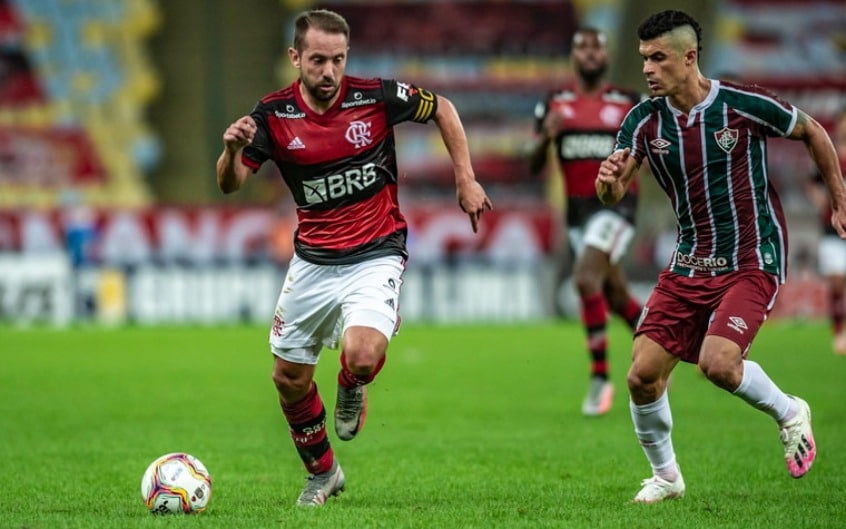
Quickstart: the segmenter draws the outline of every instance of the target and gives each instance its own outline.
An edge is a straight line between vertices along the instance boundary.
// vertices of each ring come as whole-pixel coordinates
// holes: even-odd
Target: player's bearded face
[[[301,76],[301,80],[306,89],[316,101],[330,101],[334,98],[338,91],[340,86],[340,77],[328,75],[321,75],[315,80],[308,76],[304,71]]]
[[[589,83],[595,82],[604,77],[608,65],[604,62],[595,62],[593,63],[578,64],[578,70],[579,74],[583,79]]]
[[[603,77],[607,69],[608,61],[608,55],[603,36],[589,32],[580,32],[574,38],[572,55],[575,66],[580,77],[589,83],[594,83]]]
[[[325,103],[333,101],[337,94],[345,71],[347,56],[348,42],[344,34],[332,34],[310,28],[306,35],[302,52],[292,51],[292,62],[300,71],[301,84],[309,95],[316,101]]]

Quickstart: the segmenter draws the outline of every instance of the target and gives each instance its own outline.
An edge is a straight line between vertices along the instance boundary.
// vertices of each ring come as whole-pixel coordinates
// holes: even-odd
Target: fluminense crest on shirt
[[[733,148],[737,145],[738,139],[738,130],[725,127],[713,133],[719,147],[727,153],[731,152]]]

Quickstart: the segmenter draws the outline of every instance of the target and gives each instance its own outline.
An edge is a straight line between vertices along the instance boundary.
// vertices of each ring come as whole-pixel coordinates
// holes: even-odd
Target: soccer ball
[[[187,513],[200,513],[207,507],[211,494],[211,477],[204,464],[190,454],[184,453],[169,453],[158,458],[149,465],[141,479],[141,494],[147,508],[154,514]]]

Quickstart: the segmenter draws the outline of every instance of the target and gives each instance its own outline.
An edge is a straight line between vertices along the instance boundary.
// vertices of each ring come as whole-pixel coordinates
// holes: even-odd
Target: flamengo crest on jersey
[[[351,121],[345,134],[346,140],[358,149],[369,146],[372,142],[370,127],[371,126],[370,122],[358,121]]]
[[[617,149],[630,148],[633,157],[639,162],[646,158],[658,183],[669,197],[678,221],[679,243],[670,265],[671,271],[693,277],[719,274],[738,270],[759,269],[775,274],[783,281],[786,275],[787,227],[778,195],[769,180],[767,164],[767,141],[769,137],[790,135],[797,118],[797,109],[758,86],[744,86],[712,80],[709,95],[686,115],[674,108],[665,97],[655,97],[638,104],[624,120],[617,138]]]
[[[298,226],[295,238],[295,249],[303,259],[322,264],[357,262],[378,255],[406,255],[405,246],[406,222],[400,211],[397,196],[397,166],[393,126],[404,121],[424,123],[433,118],[437,110],[437,97],[433,93],[406,83],[381,79],[364,79],[347,76],[342,81],[337,102],[323,114],[315,114],[302,100],[300,81],[264,97],[250,113],[257,125],[255,139],[243,150],[242,162],[255,171],[268,159],[276,164],[298,207]]]

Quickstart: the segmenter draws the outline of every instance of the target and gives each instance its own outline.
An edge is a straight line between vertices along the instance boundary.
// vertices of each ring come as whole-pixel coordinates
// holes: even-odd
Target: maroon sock
[[[587,345],[591,358],[591,375],[607,379],[608,375],[607,346],[607,326],[608,312],[607,303],[602,293],[581,297],[581,310],[582,322],[586,331]]]
[[[830,290],[830,300],[829,298],[830,305],[829,310],[834,334],[838,334],[843,331],[844,317],[844,293],[838,290]]]
[[[352,388],[358,386],[365,385],[371,382],[378,374],[381,370],[385,362],[386,357],[383,356],[381,360],[377,364],[372,372],[367,375],[356,375],[349,370],[345,354],[342,349],[340,357],[341,364],[341,368],[338,375],[338,384],[346,388]]]
[[[632,330],[636,329],[642,310],[641,304],[633,297],[629,297],[628,301],[623,310],[619,314],[626,322]]]
[[[312,383],[310,390],[304,398],[297,402],[289,405],[283,405],[282,409],[288,423],[290,433],[300,457],[309,473],[316,474],[331,471],[334,457],[333,452],[326,433],[326,415],[324,406],[318,392],[316,383]]]

